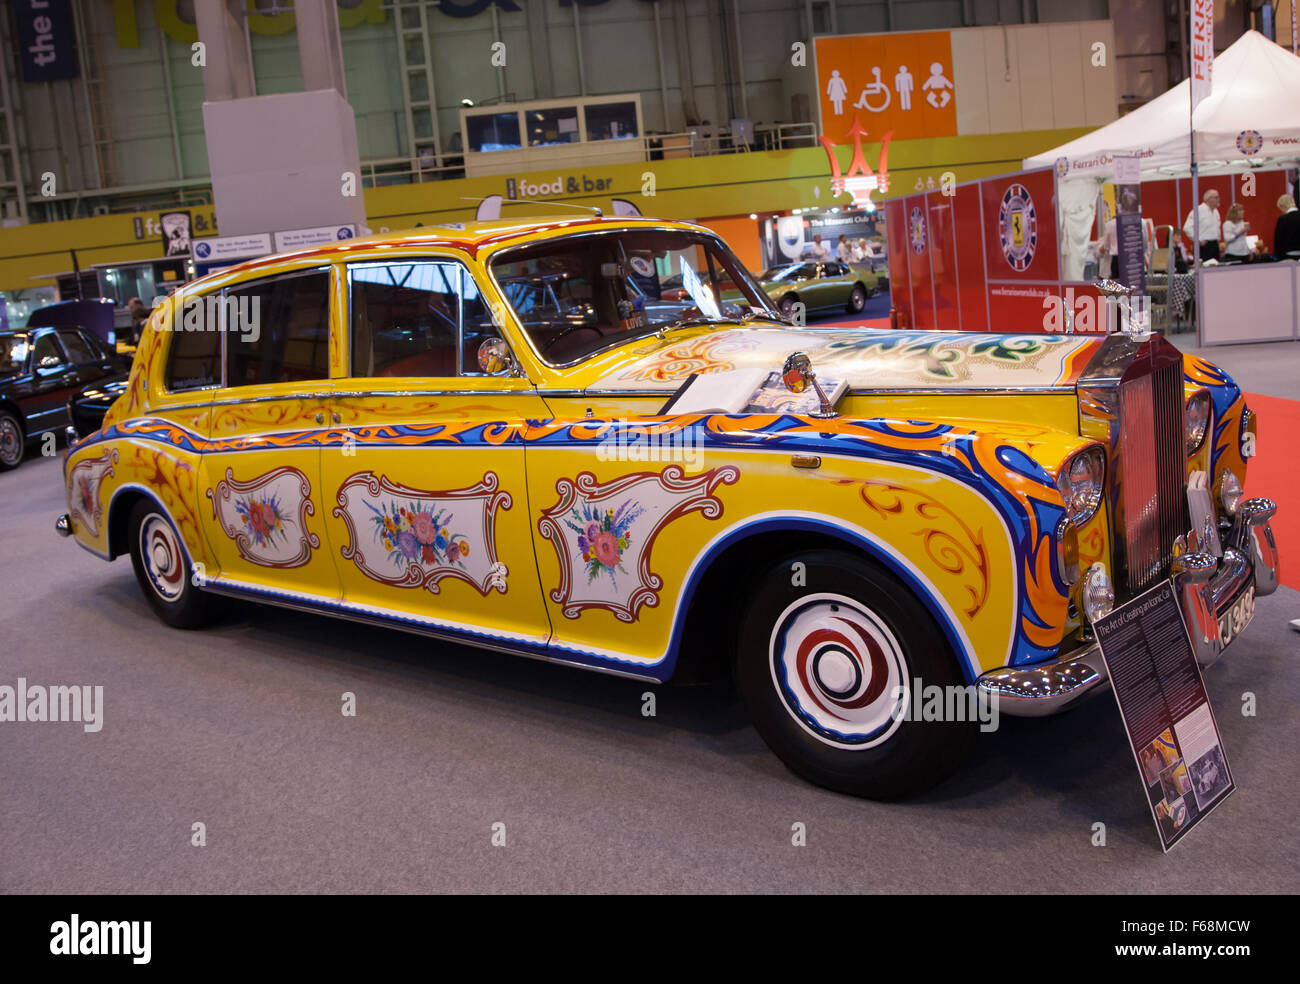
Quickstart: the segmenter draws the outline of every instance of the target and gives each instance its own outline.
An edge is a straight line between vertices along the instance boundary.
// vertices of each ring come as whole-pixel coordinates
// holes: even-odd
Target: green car
[[[884,287],[883,278],[864,267],[855,267],[833,260],[796,262],[774,267],[764,272],[760,278],[760,286],[788,321],[793,318],[796,303],[803,302],[808,315],[835,310],[845,310],[856,315],[864,309],[867,299]]]

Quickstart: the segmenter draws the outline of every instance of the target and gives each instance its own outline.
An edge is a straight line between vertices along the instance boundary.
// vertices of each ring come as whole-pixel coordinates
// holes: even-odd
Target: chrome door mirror
[[[493,337],[484,340],[477,349],[477,359],[480,370],[488,375],[495,375],[513,371],[515,367],[514,358],[506,342],[498,337]]]
[[[790,355],[784,363],[782,374],[782,380],[787,389],[794,393],[799,394],[806,391],[813,377],[810,358],[805,353],[797,352]]]
[[[820,402],[819,408],[815,411],[809,412],[808,416],[819,419],[830,419],[838,416],[818,382],[809,357],[806,353],[797,352],[790,355],[785,362],[782,371],[782,380],[787,389],[796,394],[805,393],[810,386],[815,390]]]

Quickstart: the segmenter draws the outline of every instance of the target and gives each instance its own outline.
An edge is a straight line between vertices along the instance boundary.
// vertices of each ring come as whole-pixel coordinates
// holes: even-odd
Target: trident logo
[[[853,137],[854,151],[847,173],[842,173],[834,151],[836,144],[824,135],[818,138],[827,154],[830,163],[832,192],[837,196],[846,191],[850,192],[855,207],[866,207],[870,202],[870,192],[878,189],[883,195],[889,188],[887,157],[893,130],[886,132],[882,138],[878,173],[874,172],[866,160],[862,148],[862,138],[868,135],[855,114],[852,126],[848,132]]]

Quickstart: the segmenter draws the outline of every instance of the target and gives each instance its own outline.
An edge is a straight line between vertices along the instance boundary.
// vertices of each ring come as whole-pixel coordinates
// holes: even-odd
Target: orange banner
[[[896,140],[957,136],[956,100],[950,34],[947,30],[914,33],[821,37],[814,39],[823,134],[838,144],[852,141],[850,133],[855,121],[875,139],[891,129]]]

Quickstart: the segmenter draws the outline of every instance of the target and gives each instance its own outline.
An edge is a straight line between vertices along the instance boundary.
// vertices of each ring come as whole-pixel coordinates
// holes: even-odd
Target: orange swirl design
[[[933,525],[919,531],[927,555],[942,570],[956,577],[968,572],[972,575],[964,586],[969,595],[968,605],[962,610],[972,619],[981,611],[988,599],[990,586],[989,559],[982,531],[975,532],[950,508],[932,496],[917,489],[874,480],[835,479],[837,485],[859,484],[859,495],[865,504],[884,520],[900,514],[904,511],[904,497],[913,498],[912,511],[927,522],[936,523],[946,518],[963,535],[961,540],[949,530]],[[893,499],[882,497],[881,492],[889,493]]]

